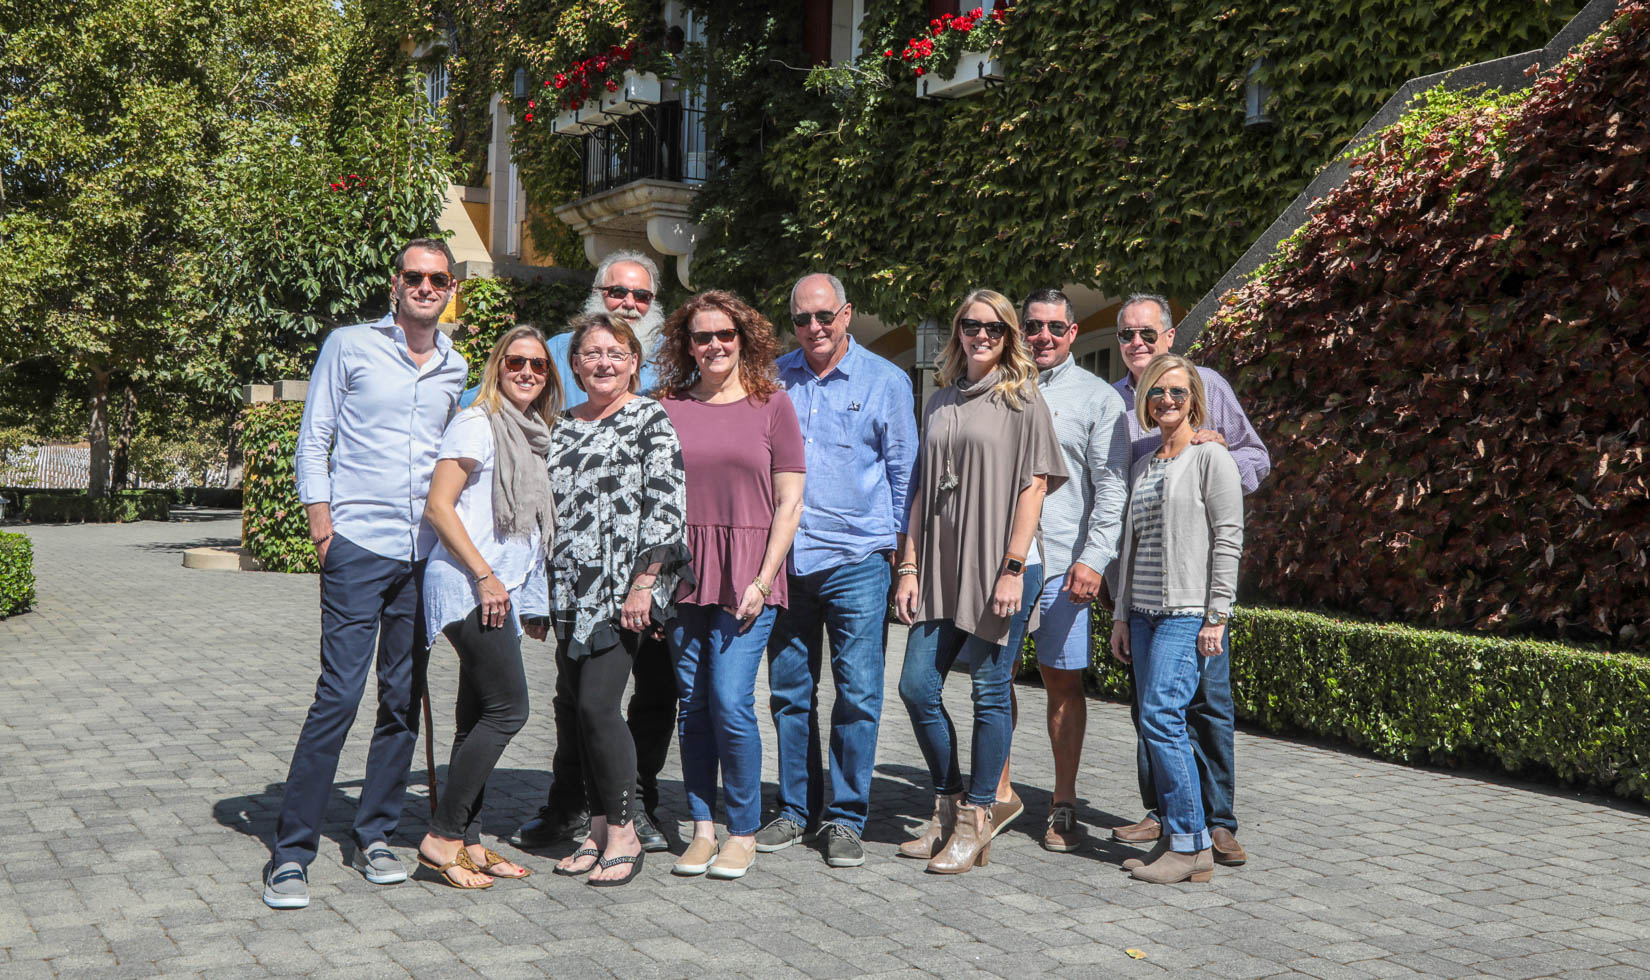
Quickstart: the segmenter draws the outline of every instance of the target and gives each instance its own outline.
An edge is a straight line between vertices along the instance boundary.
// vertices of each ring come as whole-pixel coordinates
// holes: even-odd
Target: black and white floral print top
[[[550,560],[550,603],[559,633],[570,637],[568,655],[576,659],[617,642],[618,618],[635,576],[653,562],[661,562],[661,570],[651,590],[654,622],[666,621],[690,557],[683,540],[687,494],[679,439],[665,410],[652,398],[636,397],[607,418],[586,422],[564,413],[554,428],[549,467],[557,507],[555,539]]]

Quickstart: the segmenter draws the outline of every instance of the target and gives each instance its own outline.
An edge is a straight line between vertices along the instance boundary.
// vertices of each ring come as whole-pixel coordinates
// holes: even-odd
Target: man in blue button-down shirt
[[[404,882],[407,872],[387,845],[401,814],[408,767],[415,748],[427,650],[419,599],[423,563],[435,537],[422,515],[442,433],[454,410],[467,373],[465,362],[436,326],[453,290],[451,251],[440,241],[419,238],[396,254],[391,314],[378,321],[335,329],[326,339],[312,374],[295,454],[297,484],[321,566],[321,675],[290,764],[263,898],[274,908],[301,908],[309,903],[304,870],[316,856],[321,824],[332,790],[340,753],[377,655],[378,710],[354,825],[354,867],[375,884]]]
[[[769,681],[779,760],[777,814],[756,836],[757,851],[776,851],[819,832],[826,836],[826,862],[833,867],[856,867],[865,861],[860,839],[866,821],[883,692],[887,600],[890,582],[889,555],[899,538],[918,441],[910,380],[901,369],[854,342],[847,331],[853,314],[842,285],[833,275],[812,274],[795,283],[789,305],[800,348],[777,359],[778,373],[801,423],[808,472],[826,477],[809,480],[789,568],[789,606],[777,618],[769,643]],[[830,735],[831,801],[825,804],[817,703],[822,658],[821,625],[829,635],[836,695]]]

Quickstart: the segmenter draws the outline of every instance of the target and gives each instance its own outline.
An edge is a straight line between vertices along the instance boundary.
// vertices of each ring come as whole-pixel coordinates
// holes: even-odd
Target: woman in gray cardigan
[[[1166,353],[1153,359],[1142,374],[1136,409],[1143,429],[1159,428],[1162,447],[1135,461],[1120,553],[1120,573],[1111,644],[1114,657],[1132,667],[1140,704],[1140,726],[1157,780],[1158,809],[1165,831],[1147,857],[1124,862],[1135,878],[1155,883],[1204,882],[1212,877],[1213,861],[1192,748],[1186,729],[1186,711],[1198,687],[1205,658],[1225,655],[1227,622],[1234,600],[1243,535],[1243,494],[1238,468],[1224,445],[1213,442],[1192,445],[1192,436],[1207,416],[1205,393],[1198,371],[1186,358]]]

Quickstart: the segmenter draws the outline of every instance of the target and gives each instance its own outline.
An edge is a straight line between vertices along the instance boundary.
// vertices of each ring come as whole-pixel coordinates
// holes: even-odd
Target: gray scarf
[[[555,524],[555,506],[546,461],[551,445],[551,429],[540,416],[525,414],[506,399],[501,399],[500,410],[488,415],[494,442],[493,507],[495,532],[507,538],[528,538],[535,528],[541,533],[545,553],[549,555]]]

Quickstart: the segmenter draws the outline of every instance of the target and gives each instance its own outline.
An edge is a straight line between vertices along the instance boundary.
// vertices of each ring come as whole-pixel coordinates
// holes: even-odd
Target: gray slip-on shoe
[[[306,873],[302,865],[297,862],[287,862],[266,871],[263,902],[272,909],[296,909],[308,907],[309,902]]]
[[[384,841],[377,841],[363,848],[358,848],[352,858],[351,867],[363,875],[370,883],[382,885],[396,884],[406,881],[408,876],[406,869],[394,851]]]

